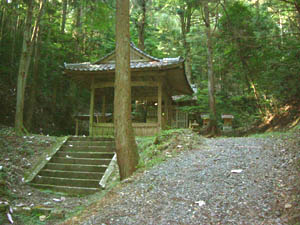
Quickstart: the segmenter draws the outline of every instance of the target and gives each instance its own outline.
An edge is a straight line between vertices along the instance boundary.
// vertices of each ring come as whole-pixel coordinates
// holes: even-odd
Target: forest
[[[0,210],[0,224],[66,224],[300,224],[300,182],[299,178],[300,164],[300,0],[81,0],[0,0]],[[175,110],[177,126],[180,113],[191,116],[197,129],[180,129],[172,124]],[[86,133],[78,133],[78,117],[88,117]],[[233,119],[233,130],[218,132],[227,124],[221,118]],[[204,126],[206,120],[201,115],[210,116],[208,127]],[[178,99],[195,103],[181,105]],[[136,119],[140,109],[145,111],[140,118]],[[191,94],[175,98],[180,94]]]
[[[300,90],[299,86],[300,76],[300,2],[296,0],[268,0],[244,1],[222,0],[207,1],[191,0],[132,0],[130,7],[130,29],[131,41],[142,50],[152,56],[159,58],[182,56],[185,60],[185,70],[190,82],[197,86],[197,105],[182,108],[188,112],[210,113],[208,89],[214,89],[216,117],[221,123],[220,114],[231,114],[235,116],[234,126],[250,128],[251,124],[269,121],[287,112],[292,116],[298,114]],[[73,115],[80,113],[88,113],[89,105],[89,92],[68,79],[63,73],[63,63],[94,62],[115,49],[115,12],[116,8],[114,0],[38,0],[1,0],[0,7],[0,109],[0,123],[7,126],[14,126],[16,107],[18,76],[23,67],[24,126],[29,132],[56,135],[73,134],[75,125]],[[26,54],[21,55],[25,40],[29,49]],[[214,78],[213,86],[209,80],[209,76]]]

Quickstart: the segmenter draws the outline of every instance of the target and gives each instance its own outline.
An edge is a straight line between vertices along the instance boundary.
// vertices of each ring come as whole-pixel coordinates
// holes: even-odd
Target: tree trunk
[[[23,40],[22,51],[20,61],[18,74],[17,93],[16,113],[15,118],[15,129],[17,135],[22,135],[24,127],[23,120],[24,103],[26,83],[27,78],[32,54],[33,44],[37,35],[40,20],[43,12],[43,8],[46,0],[40,0],[40,6],[38,15],[35,24],[32,34],[31,33],[32,22],[33,12],[33,0],[27,0],[28,7]]]
[[[81,22],[82,14],[82,4],[80,0],[76,0],[76,17],[75,32],[75,36],[77,40],[77,52],[79,55],[82,51],[81,52],[82,38],[82,20]]]
[[[0,42],[3,38],[3,33],[6,17],[6,9],[3,3],[3,9],[1,15],[2,15],[1,19],[0,34]]]
[[[138,20],[138,33],[139,37],[138,42],[138,48],[144,51],[145,47],[144,43],[145,39],[144,35],[145,33],[146,14],[146,4],[147,0],[143,0],[141,4],[142,16],[140,20],[139,22]]]
[[[67,14],[67,10],[68,2],[67,0],[63,0],[62,16],[61,31],[62,34],[64,34],[65,30],[66,18]]]
[[[33,8],[33,0],[28,0],[27,4],[28,4],[27,14],[23,39],[22,51],[20,61],[18,74],[17,89],[17,100],[16,107],[15,122],[15,126],[16,134],[18,135],[22,135],[23,133],[23,119],[24,99],[24,95],[25,81],[28,71],[26,71],[28,57],[30,57],[30,44],[31,46],[30,37],[32,24]]]
[[[211,32],[210,21],[210,17],[209,13],[208,4],[206,1],[204,4],[204,9],[205,23],[206,29],[205,29],[207,41],[207,54],[208,74],[208,88],[209,96],[210,116],[210,122],[208,130],[211,132],[211,135],[216,135],[217,133],[216,111],[215,100],[215,81],[213,69],[213,52]]]
[[[130,176],[136,169],[139,158],[132,126],[131,113],[131,85],[130,62],[130,45],[129,22],[129,0],[117,0],[116,17],[116,59],[115,82],[114,111],[114,119],[115,135],[117,158],[121,180],[122,180]]]
[[[18,23],[19,17],[18,15],[15,19],[14,17],[15,21],[14,25],[12,25],[12,30],[11,35],[12,43],[11,48],[10,61],[11,65],[14,65],[15,63],[15,54],[16,42],[18,27]],[[14,77],[15,70],[13,69],[11,69],[11,73],[10,71],[11,77]]]
[[[39,70],[40,52],[41,36],[42,35],[38,34],[37,39],[35,45],[34,57],[33,64],[33,73],[32,82],[30,90],[28,106],[26,121],[26,123],[28,130],[31,130],[33,126],[32,125],[32,120],[35,107],[36,103],[37,87],[39,76]],[[40,33],[40,32],[41,31],[37,32]]]
[[[184,9],[182,9],[181,13],[179,13],[180,20],[181,24],[181,30],[183,41],[183,46],[185,50],[185,72],[187,76],[188,81],[191,83],[192,76],[191,61],[190,44],[187,40],[187,36],[190,31],[191,25],[192,9],[190,4],[187,5],[186,13],[184,13]]]
[[[30,41],[29,49],[28,53],[29,52],[26,63],[26,68],[24,69],[28,72],[25,73],[28,74],[29,69],[32,56],[34,42],[35,42],[38,35],[40,23],[43,13],[43,9],[45,4],[47,0],[40,0],[39,3],[40,4],[38,14],[34,25],[33,30]],[[26,86],[27,76],[25,76],[25,78],[23,88],[23,94],[25,97],[25,90]]]

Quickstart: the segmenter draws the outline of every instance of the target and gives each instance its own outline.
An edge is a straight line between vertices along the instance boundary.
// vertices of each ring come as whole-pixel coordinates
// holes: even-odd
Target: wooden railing
[[[158,123],[133,123],[134,134],[137,136],[152,136],[158,133],[159,131],[159,127]],[[96,136],[113,136],[114,134],[114,127],[113,123],[94,123],[93,128],[93,135]]]

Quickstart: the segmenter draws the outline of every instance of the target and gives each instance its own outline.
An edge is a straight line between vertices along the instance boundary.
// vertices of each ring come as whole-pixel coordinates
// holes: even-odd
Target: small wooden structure
[[[233,115],[225,114],[224,114],[221,116],[224,121],[223,127],[223,131],[230,130],[232,130],[232,121],[234,117]]]
[[[133,121],[133,127],[136,136],[145,136],[157,134],[161,129],[172,126],[174,110],[172,102],[172,96],[181,95],[191,95],[193,92],[187,80],[184,69],[184,61],[181,57],[175,58],[170,58],[158,59],[151,56],[142,51],[132,44],[131,45],[130,56],[132,96],[132,102],[135,103],[136,109],[143,104],[147,106],[147,114],[141,122]],[[112,135],[114,134],[113,122],[109,123],[104,120],[95,122],[94,115],[95,108],[94,103],[96,98],[101,100],[101,111],[102,115],[106,114],[108,104],[113,104],[114,92],[115,66],[115,50],[113,52],[105,56],[94,63],[83,63],[69,64],[65,63],[64,68],[64,73],[72,79],[90,89],[91,93],[90,101],[89,124],[89,133],[91,136]]]
[[[201,117],[203,121],[203,127],[207,127],[209,124],[210,120],[210,116],[207,114],[202,114]]]

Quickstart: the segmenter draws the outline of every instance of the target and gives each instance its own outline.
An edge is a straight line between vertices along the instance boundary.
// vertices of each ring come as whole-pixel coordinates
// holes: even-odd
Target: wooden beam
[[[95,88],[103,88],[110,87],[114,87],[114,82],[98,82],[96,83],[95,84]]]
[[[94,112],[94,102],[95,92],[94,77],[92,77],[91,87],[90,102],[90,110],[89,115],[90,113],[89,126],[89,135],[92,136],[93,136],[93,128]]]
[[[155,96],[150,97],[152,96],[134,96],[134,99],[140,101],[146,100],[149,101],[155,101],[156,102],[157,101],[157,97]]]
[[[93,71],[95,72],[89,71],[69,71],[65,70],[64,73],[65,74],[70,77],[77,76],[81,77],[84,79],[88,79],[88,76],[93,77],[91,76],[103,77],[107,76],[108,77],[114,78],[115,72],[116,71]],[[132,76],[148,76],[159,77],[167,75],[167,71],[170,69],[166,69],[162,70],[158,68],[157,69],[147,70],[148,71],[138,70],[131,70]]]
[[[132,87],[156,87],[158,86],[158,82],[152,81],[132,81],[131,84]],[[95,84],[95,88],[101,88],[110,87],[114,87],[114,82],[99,82]]]

